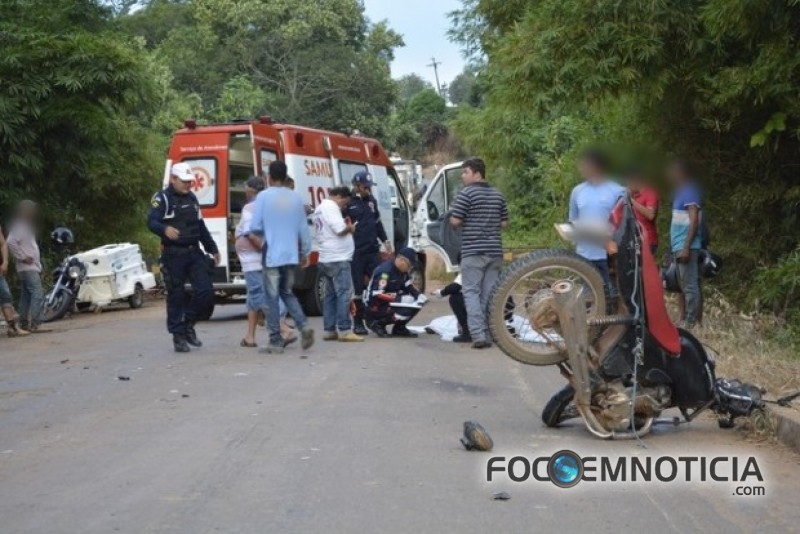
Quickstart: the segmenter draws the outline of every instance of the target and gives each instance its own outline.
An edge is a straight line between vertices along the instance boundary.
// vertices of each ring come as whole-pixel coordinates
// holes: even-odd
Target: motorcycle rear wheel
[[[540,366],[557,364],[566,361],[568,356],[561,343],[557,328],[542,329],[530,324],[529,318],[533,307],[550,289],[554,282],[567,279],[580,284],[584,287],[588,319],[605,315],[606,303],[603,279],[599,271],[589,262],[571,251],[556,249],[536,251],[515,261],[505,269],[492,291],[489,301],[489,328],[498,347],[508,356],[522,363]],[[505,306],[511,297],[514,303],[513,315],[525,319],[521,329],[508,330],[505,319],[509,311]],[[594,327],[589,333],[590,339],[594,339],[599,329]]]
[[[72,308],[74,299],[70,291],[62,288],[57,292],[53,301],[52,305],[48,305],[53,289],[44,296],[45,303],[42,312],[42,322],[50,322],[63,318]]]

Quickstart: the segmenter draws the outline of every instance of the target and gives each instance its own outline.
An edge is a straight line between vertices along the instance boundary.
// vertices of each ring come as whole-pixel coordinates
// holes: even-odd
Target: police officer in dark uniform
[[[213,288],[207,253],[213,254],[217,266],[220,260],[218,249],[201,216],[199,203],[191,188],[195,178],[189,163],[177,163],[172,166],[170,174],[170,186],[154,195],[148,219],[148,228],[161,238],[162,250],[160,265],[167,292],[167,329],[173,336],[175,352],[190,352],[190,346],[198,347],[203,346],[194,329],[195,322],[213,305]],[[184,285],[188,279],[191,283],[193,299],[186,305]],[[205,254],[199,245],[203,246]]]
[[[428,300],[413,285],[409,274],[417,260],[417,256],[414,249],[407,247],[400,250],[395,258],[390,259],[380,264],[374,272],[370,282],[366,297],[367,303],[366,317],[369,328],[379,337],[383,338],[391,336],[385,328],[390,324],[394,324],[391,337],[402,337],[414,338],[418,335],[408,330],[407,325],[419,311],[419,307]]]
[[[364,324],[364,303],[362,297],[365,287],[367,277],[371,277],[380,262],[380,244],[383,243],[387,252],[391,254],[393,249],[381,221],[377,202],[370,189],[374,184],[369,173],[365,172],[359,172],[352,178],[353,195],[344,213],[356,227],[353,235],[355,248],[351,266],[351,272],[353,283],[355,308],[354,327],[354,333],[363,336],[368,334]]]

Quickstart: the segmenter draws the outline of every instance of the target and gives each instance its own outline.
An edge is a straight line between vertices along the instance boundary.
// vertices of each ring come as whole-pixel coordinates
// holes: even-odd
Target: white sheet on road
[[[412,326],[408,326],[409,330],[419,334],[425,333],[427,328],[432,330],[445,341],[452,341],[453,338],[458,335],[458,324],[455,315],[448,315],[435,318],[427,325],[422,327]],[[527,320],[520,316],[515,315],[512,322],[512,325],[519,335],[519,340],[528,343],[548,343],[547,339],[531,328],[530,324]],[[554,341],[561,338],[553,334],[552,339]]]

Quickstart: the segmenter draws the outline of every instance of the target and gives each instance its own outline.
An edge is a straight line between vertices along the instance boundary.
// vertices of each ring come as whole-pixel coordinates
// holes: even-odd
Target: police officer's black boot
[[[365,325],[363,314],[363,303],[355,299],[355,309],[356,309],[353,320],[353,331],[356,335],[363,336],[367,336],[369,333]]]
[[[194,323],[185,323],[185,339],[188,344],[194,347],[202,347],[202,343],[197,336],[196,332],[194,328]]]
[[[387,338],[391,336],[386,329],[386,324],[382,322],[373,321],[368,324],[369,328],[380,338]]]
[[[394,326],[392,330],[392,337],[417,338],[419,335],[411,331],[407,327],[407,322],[397,322]]]
[[[366,327],[362,318],[356,317],[353,322],[353,331],[356,335],[363,336],[367,336],[369,333]]]
[[[190,347],[188,343],[185,336],[178,334],[173,334],[173,340],[174,348],[175,352],[182,353],[186,353],[191,351]]]

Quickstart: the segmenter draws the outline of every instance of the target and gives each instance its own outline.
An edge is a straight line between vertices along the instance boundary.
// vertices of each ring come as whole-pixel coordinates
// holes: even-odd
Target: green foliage
[[[704,208],[714,235],[714,248],[726,258],[726,272],[720,282],[729,295],[742,302],[750,296],[747,282],[759,264],[769,269],[795,249],[800,238],[800,186],[797,162],[800,145],[800,56],[796,44],[800,38],[800,4],[795,0],[732,2],[725,0],[631,0],[621,3],[584,0],[466,0],[463,9],[453,14],[453,38],[465,45],[471,58],[486,61],[478,77],[487,84],[484,102],[475,107],[461,106],[452,127],[475,152],[484,155],[512,198],[515,234],[534,244],[550,241],[552,219],[565,217],[566,193],[577,180],[573,160],[580,147],[596,142],[637,147],[669,156],[680,155],[696,162],[705,190]],[[665,191],[660,228],[666,234],[669,193]]]
[[[797,308],[797,304],[800,299],[800,247],[782,258],[772,266],[763,266],[758,269],[754,287],[753,297],[769,307],[779,315],[785,317],[789,314],[795,313],[795,319],[800,319],[800,312]]]
[[[407,103],[412,98],[424,90],[433,88],[432,84],[417,74],[408,74],[397,80],[399,99],[401,103]]]
[[[476,77],[474,73],[469,70],[465,70],[454,78],[448,87],[448,96],[451,103],[455,105],[469,103],[471,98],[472,92],[476,82]]]
[[[237,76],[228,81],[223,87],[216,104],[211,114],[212,119],[221,122],[237,118],[253,118],[264,112],[270,105],[269,98],[265,91],[253,83],[246,76]]]
[[[403,45],[402,38],[383,21],[373,24],[365,18],[360,0],[318,0],[298,3],[291,0],[150,0],[138,11],[119,18],[117,24],[124,32],[143,38],[171,80],[156,126],[161,131],[170,121],[174,130],[186,117],[179,114],[188,110],[197,112],[193,117],[203,121],[223,121],[266,113],[283,121],[342,131],[359,130],[368,135],[385,136],[392,107],[397,98],[396,87],[390,76],[389,64],[396,48]]]
[[[446,141],[449,133],[446,123],[450,115],[446,102],[433,88],[429,87],[418,92],[393,115],[390,127],[390,136],[388,146],[393,149],[401,151],[405,157],[421,159],[428,153],[436,150],[438,145]]]
[[[416,122],[426,120],[442,120],[447,110],[446,102],[434,89],[430,88],[420,92],[411,98],[403,110],[404,117],[410,122]]]
[[[153,134],[148,131],[148,117],[153,109],[156,90],[150,78],[144,50],[130,39],[109,30],[109,11],[88,0],[66,0],[56,3],[39,0],[4,2],[0,25],[3,53],[0,57],[0,211],[5,219],[17,201],[26,196],[40,203],[47,228],[58,222],[72,226],[83,248],[123,239],[142,223],[154,176],[160,176]]]

